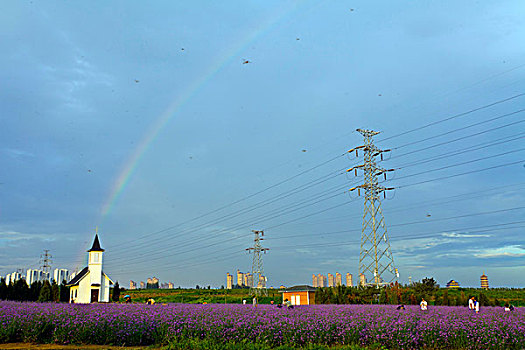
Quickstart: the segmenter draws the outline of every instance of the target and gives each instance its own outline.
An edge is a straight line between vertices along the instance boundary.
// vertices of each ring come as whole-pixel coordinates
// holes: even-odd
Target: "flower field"
[[[202,339],[219,342],[248,342],[274,346],[283,345],[302,346],[310,344],[336,345],[349,344],[368,345],[377,344],[394,349],[525,349],[525,310],[521,308],[505,313],[502,308],[485,308],[477,315],[462,307],[433,306],[426,312],[422,312],[416,307],[407,306],[407,310],[399,311],[393,305],[323,305],[295,308],[290,310],[268,305],[254,307],[250,305],[212,304],[205,305],[185,304],[159,305],[127,304],[101,304],[93,305],[37,303],[0,302],[0,343],[19,342],[133,345],[165,344],[174,343],[179,339]]]

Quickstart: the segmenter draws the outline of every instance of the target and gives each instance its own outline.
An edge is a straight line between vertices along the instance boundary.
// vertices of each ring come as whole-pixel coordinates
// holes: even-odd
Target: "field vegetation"
[[[26,342],[68,344],[153,345],[168,345],[172,348],[268,349],[277,347],[292,348],[363,347],[373,347],[384,349],[496,349],[515,350],[525,348],[525,309],[519,308],[512,312],[505,312],[501,308],[485,307],[477,314],[463,307],[431,306],[427,312],[423,312],[416,306],[407,306],[406,310],[398,310],[393,305],[320,305],[296,307],[292,309],[278,308],[274,305],[194,304],[85,304],[0,302],[0,343]]]

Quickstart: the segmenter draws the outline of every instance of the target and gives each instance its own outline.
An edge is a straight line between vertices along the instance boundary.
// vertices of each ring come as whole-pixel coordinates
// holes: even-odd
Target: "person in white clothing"
[[[428,304],[427,303],[425,299],[423,297],[422,300],[420,304],[420,307],[422,311],[426,311],[427,309]]]
[[[469,311],[470,310],[474,310],[475,308],[475,297],[473,296],[469,299],[468,304]]]
[[[479,301],[476,300],[475,303],[475,312],[478,313],[479,313],[480,304]]]

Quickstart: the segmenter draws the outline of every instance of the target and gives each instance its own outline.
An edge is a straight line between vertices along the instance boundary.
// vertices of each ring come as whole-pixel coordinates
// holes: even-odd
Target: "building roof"
[[[73,286],[78,284],[83,277],[87,275],[89,271],[88,267],[86,267],[80,271],[70,282],[65,285],[68,286]]]
[[[100,247],[100,243],[98,238],[98,234],[96,234],[95,237],[93,244],[90,250],[88,250],[88,252],[95,251],[99,251],[103,252],[105,250]]]
[[[314,292],[318,289],[307,285],[297,285],[299,286],[295,286],[278,291],[281,292],[298,292],[303,291]]]

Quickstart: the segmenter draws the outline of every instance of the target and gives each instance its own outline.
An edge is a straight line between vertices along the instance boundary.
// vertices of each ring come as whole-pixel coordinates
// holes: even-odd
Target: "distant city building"
[[[241,287],[244,286],[244,275],[238,268],[237,270],[237,285]]]
[[[335,279],[333,275],[334,274],[329,273],[327,274],[328,278],[328,287],[335,287]]]
[[[22,276],[20,272],[16,271],[10,274],[6,275],[6,285],[13,284],[17,281],[22,278]]]
[[[343,285],[342,280],[342,275],[338,272],[336,272],[335,278],[335,282],[336,286],[341,286]]]
[[[267,278],[264,276],[263,275],[259,275],[259,280],[257,286],[257,288],[266,288]],[[252,279],[253,281],[253,276]]]
[[[232,289],[233,287],[233,275],[232,275],[229,273],[227,273],[226,278],[226,288],[228,289]]]
[[[172,282],[168,282],[168,288],[170,289],[174,289],[174,284]]]
[[[61,269],[55,268],[53,274],[53,279],[58,285],[62,284],[63,281],[67,282],[65,283],[69,282],[69,271],[66,269]]]
[[[137,283],[134,281],[130,280],[129,287],[130,291],[131,290],[137,289]]]
[[[352,274],[348,273],[346,275],[346,286],[349,287],[353,287],[353,278]]]
[[[140,289],[145,289],[145,285],[146,287],[145,282],[141,281],[140,284]]]
[[[254,285],[253,280],[253,275],[250,273],[244,273],[243,276],[243,285],[245,286],[252,287]]]
[[[318,280],[317,278],[318,287],[326,287],[327,285],[327,280],[326,276],[322,275],[323,274],[318,274]]]
[[[42,282],[46,280],[48,280],[48,274],[41,270],[32,269],[28,269],[26,272],[26,282],[29,286],[33,283],[38,282]]]
[[[366,277],[363,273],[360,273],[359,276],[359,282],[361,286],[365,286],[367,282]]]
[[[168,289],[169,287],[168,288],[168,283],[164,282],[165,283],[161,283],[160,288],[163,289]]]
[[[318,286],[318,281],[317,283],[318,279],[317,276],[314,274],[312,274],[312,283],[313,287],[317,288]]]
[[[155,277],[151,277],[153,278],[148,278],[147,281],[146,289],[158,289],[159,287],[159,279]]]
[[[450,280],[447,284],[446,287],[449,288],[459,288],[459,284],[458,282],[454,280]]]
[[[480,277],[481,287],[483,289],[489,289],[489,284],[488,277],[483,273],[484,274]]]

